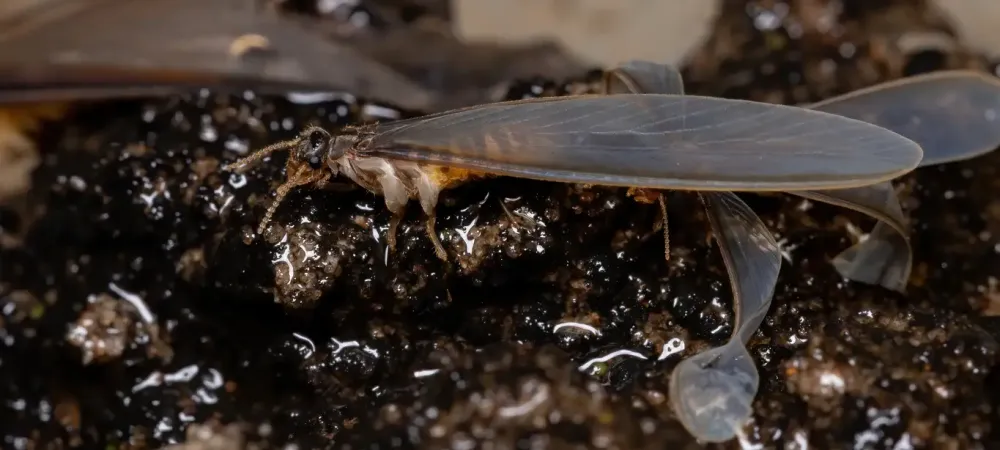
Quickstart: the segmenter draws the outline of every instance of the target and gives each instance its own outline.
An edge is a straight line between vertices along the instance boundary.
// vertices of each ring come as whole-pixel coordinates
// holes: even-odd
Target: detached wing
[[[504,175],[553,181],[688,190],[787,191],[857,187],[895,178],[915,168],[923,156],[919,145],[891,131],[853,119],[795,107],[707,97],[641,94],[622,94],[538,99],[489,104],[381,125],[369,151],[371,155],[455,166]]]
[[[309,24],[261,7],[266,3],[259,0],[52,0],[30,9],[0,18],[0,103],[54,101],[161,95],[191,88],[212,87],[251,89],[263,93],[284,93],[290,90],[344,90],[360,96],[386,98],[406,108],[424,109],[432,103],[432,95],[391,70],[309,28]]]

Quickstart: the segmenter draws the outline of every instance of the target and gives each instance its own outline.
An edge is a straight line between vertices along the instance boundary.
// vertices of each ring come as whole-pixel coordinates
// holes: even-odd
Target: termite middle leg
[[[386,241],[390,252],[394,253],[396,249],[398,227],[405,215],[406,207],[409,200],[409,196],[407,190],[401,180],[393,174],[387,174],[380,176],[379,180],[387,209],[391,212],[391,217],[387,234]]]
[[[437,235],[435,226],[436,222],[436,208],[438,201],[441,188],[426,177],[422,177],[416,184],[417,192],[421,206],[427,218],[426,227],[426,232],[434,247],[436,255],[442,260],[448,262],[448,257],[444,247],[440,241]]]

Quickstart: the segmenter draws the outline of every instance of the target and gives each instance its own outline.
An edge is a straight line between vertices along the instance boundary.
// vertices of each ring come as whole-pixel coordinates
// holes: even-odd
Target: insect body
[[[452,170],[553,181],[642,188],[714,191],[784,191],[852,188],[891,179],[914,169],[923,155],[919,145],[891,131],[853,119],[795,107],[697,96],[648,94],[616,94],[534,99],[481,105],[400,121],[346,128],[335,135],[319,128],[306,129],[295,139],[269,146],[227,167],[241,170],[274,150],[292,149],[286,168],[286,180],[277,190],[277,197],[257,229],[262,232],[281,199],[294,187],[311,184],[323,186],[332,176],[341,173],[372,192],[385,196],[386,205],[394,214],[391,236],[409,199],[418,200],[428,217],[428,230],[439,258],[448,259],[434,231],[434,210],[440,192],[462,178],[447,175]]]

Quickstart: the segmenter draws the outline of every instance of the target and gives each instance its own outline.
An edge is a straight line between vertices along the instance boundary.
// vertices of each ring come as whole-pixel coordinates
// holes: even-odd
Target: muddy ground
[[[220,165],[314,123],[331,126],[420,114],[394,108],[391,99],[362,99],[346,94],[314,103],[203,91],[187,96],[88,106],[37,132],[42,163],[31,176],[31,193],[0,211],[0,399],[0,431],[4,448],[286,448],[554,448],[658,449],[700,447],[674,418],[666,397],[670,371],[681,359],[725,342],[732,330],[731,297],[725,271],[696,198],[686,193],[670,194],[671,260],[664,261],[657,207],[634,202],[621,190],[504,179],[474,182],[443,195],[437,225],[453,263],[446,265],[435,257],[416,206],[400,229],[398,253],[384,257],[389,216],[381,200],[346,183],[293,193],[278,211],[270,232],[251,238],[283,168],[283,155],[244,176],[219,172]],[[790,196],[742,195],[771,228],[787,252],[771,312],[749,347],[761,371],[761,388],[746,438],[767,448],[930,448],[996,448],[1000,423],[1000,265],[1000,152],[972,161],[922,169],[897,181],[912,223],[917,264],[906,296],[841,279],[828,262],[873,225],[861,215]],[[683,66],[689,92],[786,103],[811,102],[890,79],[945,68],[993,69],[989,62],[955,42],[949,25],[918,1],[788,1],[788,14],[773,21],[775,1],[755,9],[730,1],[717,20],[714,36]],[[601,73],[584,71],[574,78],[514,80],[497,92],[509,99],[590,91]],[[934,35],[933,46],[900,46],[901,36]]]

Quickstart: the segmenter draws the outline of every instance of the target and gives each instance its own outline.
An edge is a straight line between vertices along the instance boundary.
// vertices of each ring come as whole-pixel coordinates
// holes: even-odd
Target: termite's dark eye
[[[311,147],[316,148],[321,146],[325,144],[326,140],[326,135],[323,131],[315,130],[310,132],[307,138]]]
[[[299,146],[299,151],[298,158],[302,161],[306,162],[311,168],[317,170],[322,168],[323,159],[325,158],[329,145],[329,136],[325,131],[319,130],[313,130],[307,134]]]

